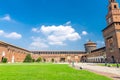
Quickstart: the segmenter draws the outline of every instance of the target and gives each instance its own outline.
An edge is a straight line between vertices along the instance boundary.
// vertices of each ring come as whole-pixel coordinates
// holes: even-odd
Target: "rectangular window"
[[[114,6],[115,10],[117,7],[115,4]]]

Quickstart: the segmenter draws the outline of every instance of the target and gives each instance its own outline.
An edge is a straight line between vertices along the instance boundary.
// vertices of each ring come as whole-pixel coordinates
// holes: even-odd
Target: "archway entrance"
[[[1,63],[3,61],[4,57],[4,55],[1,60]]]
[[[60,62],[65,62],[65,58],[60,58]]]
[[[110,57],[112,58],[112,63],[115,63],[116,62],[114,56]]]

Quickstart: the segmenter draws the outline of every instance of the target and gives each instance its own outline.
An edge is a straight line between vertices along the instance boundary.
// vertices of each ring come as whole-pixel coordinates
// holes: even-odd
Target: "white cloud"
[[[87,31],[82,31],[82,35],[87,35],[88,34]]]
[[[81,39],[81,35],[87,35],[88,33],[85,31],[84,30],[80,36],[80,34],[77,32],[76,32],[74,28],[70,25],[71,23],[69,20],[68,22],[62,25],[58,25],[57,27],[57,25],[53,25],[47,26],[43,25],[39,27],[35,28],[32,28],[32,32],[34,32],[38,34],[40,34],[40,36],[38,37],[33,37],[32,39],[32,43],[30,45],[31,48],[34,49],[39,49],[43,48],[41,49],[49,48],[50,46],[54,47],[52,46],[67,46],[69,42],[73,42],[74,40],[74,42]]]
[[[47,48],[48,47],[45,43],[39,42],[33,42],[32,41],[31,46],[35,48],[35,47],[40,48]]]
[[[2,30],[0,30],[0,36],[7,38],[14,39],[18,39],[22,38],[22,35],[15,32],[7,33]]]
[[[62,42],[52,42],[52,41],[48,43],[51,45],[58,45],[65,46],[66,44]]]
[[[5,17],[0,18],[1,20],[10,21],[11,21],[11,19],[10,15],[6,14],[8,15],[3,16]]]
[[[39,37],[32,37],[33,42],[30,44],[30,49],[35,49],[48,48],[49,47],[46,43],[45,44],[46,40],[42,39]]]
[[[60,36],[50,35],[48,37],[48,41],[50,45],[67,45],[63,42],[67,39],[63,36]]]
[[[2,30],[0,30],[0,36],[4,34],[4,31]]]
[[[71,21],[69,21],[65,23],[67,24],[65,25],[70,25],[71,23]]]
[[[66,26],[62,25],[56,26],[55,25],[49,26],[43,26],[45,25],[41,26],[41,28],[37,31],[40,31],[47,36],[47,40],[48,40],[50,45],[65,45],[65,43],[64,42],[68,40],[71,41],[75,41],[81,39],[81,36],[76,32],[75,32],[74,28],[71,27],[73,26]]]
[[[22,38],[22,35],[15,32],[11,32],[13,33],[6,34],[5,37],[8,38],[14,39],[18,39]]]
[[[32,28],[32,31],[38,33],[41,31],[36,28]]]

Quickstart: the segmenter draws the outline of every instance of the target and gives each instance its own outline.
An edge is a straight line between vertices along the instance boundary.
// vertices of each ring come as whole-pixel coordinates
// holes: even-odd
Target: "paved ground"
[[[120,68],[110,67],[100,66],[96,65],[93,63],[75,63],[75,68],[80,69],[81,66],[82,68],[96,73],[106,76],[107,76],[113,79],[114,80],[120,80]]]

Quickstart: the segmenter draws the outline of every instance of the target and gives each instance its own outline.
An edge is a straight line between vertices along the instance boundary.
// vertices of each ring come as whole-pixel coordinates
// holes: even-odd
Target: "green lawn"
[[[117,64],[107,64],[108,67],[110,65],[112,67],[117,67]],[[105,62],[104,64],[102,63],[97,65],[101,66],[105,66]],[[120,63],[119,66],[120,68]]]
[[[20,63],[22,64],[0,64],[0,80],[113,80],[106,77],[102,76],[89,72],[85,70],[77,70],[68,66],[69,65],[61,64],[57,64],[45,63],[47,64],[43,63],[41,63],[37,64],[39,63],[28,64],[24,64]]]

